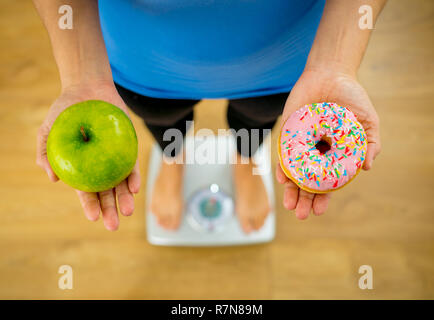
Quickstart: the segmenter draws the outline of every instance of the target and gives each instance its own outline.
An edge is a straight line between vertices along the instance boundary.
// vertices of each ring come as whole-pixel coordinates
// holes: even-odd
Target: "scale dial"
[[[227,221],[233,216],[234,206],[232,198],[221,190],[217,184],[212,184],[209,188],[205,188],[198,191],[192,195],[187,204],[187,216],[188,220],[193,227],[202,231],[212,232],[223,229]]]

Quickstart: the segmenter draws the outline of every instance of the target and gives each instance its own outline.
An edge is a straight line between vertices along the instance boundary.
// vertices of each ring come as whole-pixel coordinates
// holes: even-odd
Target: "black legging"
[[[153,98],[141,95],[124,88],[116,83],[116,88],[124,101],[137,115],[141,117],[163,151],[172,141],[164,141],[163,136],[165,131],[170,128],[174,128],[180,130],[184,137],[187,131],[186,122],[193,120],[193,107],[201,100],[169,99],[165,99]],[[272,129],[279,115],[282,113],[284,105],[289,93],[281,93],[265,96],[229,100],[227,112],[227,119],[229,127],[237,131],[244,128],[250,136],[251,129]],[[242,150],[240,139],[237,139],[237,149],[240,154],[247,157],[251,157],[257,149],[252,146]],[[175,152],[181,148],[175,148],[175,151],[170,154],[166,154],[166,156],[175,156]],[[261,133],[259,136],[259,146],[264,138]]]

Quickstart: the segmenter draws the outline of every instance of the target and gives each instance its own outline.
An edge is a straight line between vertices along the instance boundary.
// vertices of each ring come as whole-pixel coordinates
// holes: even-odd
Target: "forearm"
[[[98,12],[98,4],[96,0],[34,0],[35,6],[45,25],[51,41],[54,55],[59,71],[63,89],[80,84],[84,84],[93,81],[111,81],[112,77],[110,67],[104,42],[101,31]],[[59,28],[58,21],[61,16],[58,12],[60,6],[66,4],[71,5],[73,12],[73,29],[63,29]]]
[[[306,65],[306,69],[331,68],[339,72],[344,72],[352,75],[356,75],[368,43],[369,38],[371,33],[370,29],[361,29],[359,26],[359,20],[361,16],[358,9],[363,5],[368,5],[372,7],[372,11],[373,21],[375,22],[384,5],[387,0],[327,0],[322,18]]]

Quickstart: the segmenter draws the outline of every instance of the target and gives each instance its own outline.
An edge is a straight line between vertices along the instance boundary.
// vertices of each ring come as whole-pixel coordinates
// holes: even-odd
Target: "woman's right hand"
[[[76,103],[87,100],[103,100],[117,106],[129,116],[128,109],[111,81],[94,81],[96,82],[70,86],[64,89],[61,94],[52,105],[43,123],[38,130],[37,139],[37,149],[36,162],[41,168],[45,170],[50,180],[54,182],[59,180],[48,162],[46,146],[48,135],[55,120],[60,113],[70,106]],[[117,229],[119,225],[118,209],[122,215],[129,216],[133,213],[134,207],[134,199],[133,194],[138,193],[141,184],[138,162],[129,176],[113,189],[97,193],[92,193],[76,190],[86,217],[92,221],[97,221],[101,212],[105,228],[112,231]],[[119,208],[115,205],[117,196]]]

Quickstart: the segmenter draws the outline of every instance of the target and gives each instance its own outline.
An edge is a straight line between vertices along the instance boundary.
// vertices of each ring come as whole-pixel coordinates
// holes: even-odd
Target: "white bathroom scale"
[[[184,210],[181,225],[176,231],[166,230],[158,225],[155,217],[150,210],[151,195],[153,187],[162,159],[162,153],[158,145],[154,144],[150,158],[148,171],[146,209],[146,219],[147,239],[151,244],[165,246],[219,246],[242,245],[269,242],[274,238],[275,230],[274,196],[269,147],[270,143],[270,134],[266,139],[253,158],[257,165],[266,188],[272,210],[270,212],[263,226],[260,230],[245,234],[242,230],[235,211],[235,201],[233,193],[233,186],[231,162],[236,151],[233,137],[229,135],[188,136],[187,135],[184,145],[186,155],[183,186]],[[209,152],[203,150],[214,150]]]

